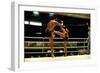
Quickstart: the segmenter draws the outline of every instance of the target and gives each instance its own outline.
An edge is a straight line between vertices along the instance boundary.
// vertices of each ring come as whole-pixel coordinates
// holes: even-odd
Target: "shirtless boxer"
[[[68,37],[68,32],[69,32],[67,28],[65,28],[64,24],[63,26],[63,22],[62,20],[60,24],[57,20],[58,19],[53,19],[52,21],[51,19],[47,25],[46,31],[47,31],[50,44],[49,42],[49,44],[51,48],[51,56],[54,57],[54,52],[53,54],[54,50],[54,43],[53,39],[55,38],[55,35],[59,35],[60,37],[64,39],[64,52],[66,57],[67,53],[66,47],[68,47],[66,45]]]

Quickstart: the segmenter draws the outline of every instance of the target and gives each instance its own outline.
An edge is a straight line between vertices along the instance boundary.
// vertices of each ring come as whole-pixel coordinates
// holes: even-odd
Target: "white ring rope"
[[[50,47],[23,47],[26,49],[50,49]],[[69,48],[87,48],[89,46],[75,46],[73,47],[66,47]],[[62,47],[53,47],[56,49],[60,49],[64,47]]]
[[[48,39],[48,37],[23,37],[26,38],[37,39]],[[70,39],[84,39],[82,40],[87,39],[89,38],[87,38],[67,38]],[[58,37],[60,38],[53,38],[56,39],[64,39],[62,38]]]

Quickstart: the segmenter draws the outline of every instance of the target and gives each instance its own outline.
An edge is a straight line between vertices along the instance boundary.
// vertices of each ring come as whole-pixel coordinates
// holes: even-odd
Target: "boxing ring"
[[[54,38],[54,45],[55,43],[54,48],[54,53],[56,58],[54,58],[58,60],[61,59],[59,60],[68,59],[76,59],[87,58],[91,57],[89,56],[90,54],[90,42],[89,38],[68,38],[68,40],[66,44],[67,46],[66,50],[67,50],[68,55],[64,57],[63,43],[63,39],[61,38]],[[33,60],[35,61],[44,59],[45,61],[45,59],[52,60],[52,57],[50,56],[51,52],[51,49],[49,45],[47,44],[49,44],[48,37],[24,37],[24,49],[25,61],[33,61]]]

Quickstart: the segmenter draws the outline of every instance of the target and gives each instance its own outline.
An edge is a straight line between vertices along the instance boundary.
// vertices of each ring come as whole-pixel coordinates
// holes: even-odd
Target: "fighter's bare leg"
[[[65,56],[67,56],[67,42],[65,38],[64,40],[64,48]]]
[[[53,32],[52,32],[50,37],[49,38],[50,45],[51,51],[51,56],[54,57],[54,41],[53,40],[55,36]]]
[[[58,35],[62,38],[64,39],[64,51],[66,57],[67,55],[67,42],[66,39],[67,39],[66,35],[67,37],[66,33],[57,31],[54,31],[54,33]]]
[[[65,38],[65,33],[58,31],[54,31],[54,33],[58,35],[62,38]]]

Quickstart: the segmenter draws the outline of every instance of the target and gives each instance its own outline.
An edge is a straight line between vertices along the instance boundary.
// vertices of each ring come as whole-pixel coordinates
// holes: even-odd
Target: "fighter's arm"
[[[55,21],[54,20],[54,24],[56,24],[56,26],[61,26],[61,24],[59,22]]]
[[[67,28],[64,30],[67,30],[65,31],[69,33],[69,31]]]
[[[61,25],[63,29],[64,27],[65,31],[69,33],[69,31],[65,26],[63,22],[63,20],[61,20]]]

